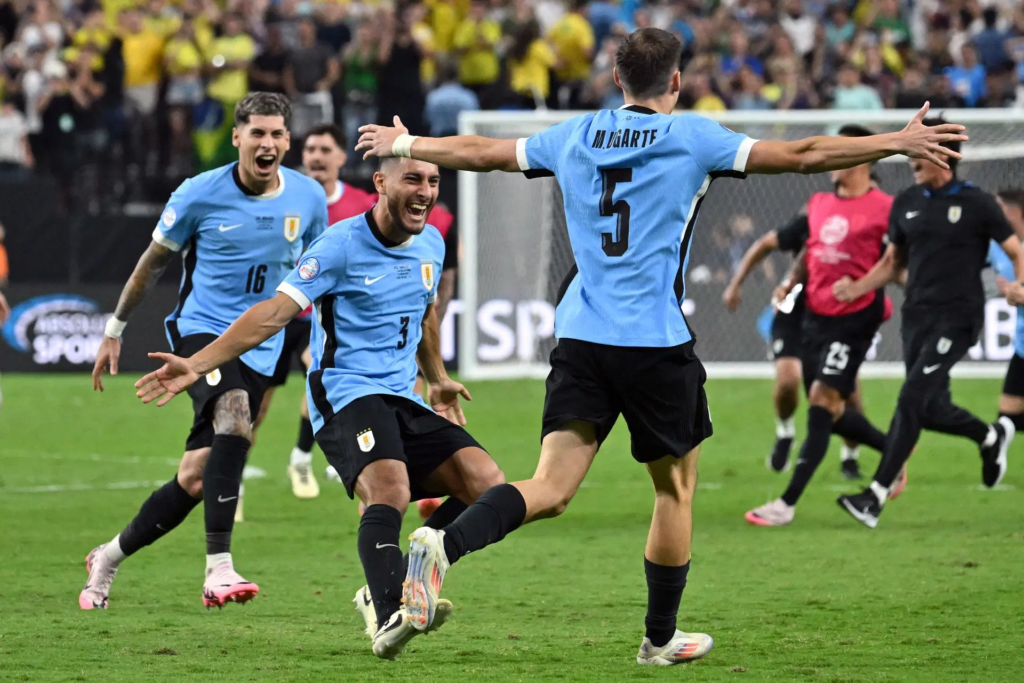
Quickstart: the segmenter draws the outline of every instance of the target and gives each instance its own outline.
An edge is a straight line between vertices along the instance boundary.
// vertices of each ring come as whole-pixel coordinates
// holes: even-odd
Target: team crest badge
[[[210,386],[217,386],[220,382],[222,378],[222,375],[219,369],[215,369],[206,375],[206,380]]]
[[[294,242],[298,237],[300,233],[301,223],[301,217],[297,215],[286,215],[284,221],[284,237],[290,242]]]
[[[955,224],[960,220],[962,213],[962,206],[951,206],[948,211],[948,221]]]
[[[357,435],[357,442],[359,447],[362,452],[370,452],[375,445],[375,440],[374,435],[371,429],[368,429],[361,432]]]
[[[939,354],[946,354],[950,350],[951,346],[951,340],[947,338],[943,337],[938,340],[936,349]]]
[[[435,283],[435,277],[434,262],[427,260],[421,262],[421,275],[423,284],[428,291],[433,291]]]

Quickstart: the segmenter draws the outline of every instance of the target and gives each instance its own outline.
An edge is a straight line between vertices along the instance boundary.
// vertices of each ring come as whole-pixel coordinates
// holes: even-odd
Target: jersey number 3
[[[627,168],[601,169],[602,181],[602,193],[600,201],[600,215],[606,217],[617,216],[615,234],[605,232],[601,234],[603,251],[610,257],[622,257],[628,248],[630,215],[631,206],[624,200],[613,201],[613,195],[617,184],[632,182],[632,168]]]

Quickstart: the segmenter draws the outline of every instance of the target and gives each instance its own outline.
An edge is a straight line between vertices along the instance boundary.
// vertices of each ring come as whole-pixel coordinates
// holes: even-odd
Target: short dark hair
[[[1005,188],[998,191],[997,195],[1004,203],[1015,206],[1023,210],[1024,210],[1024,189],[1018,188]]]
[[[292,112],[291,105],[287,97],[280,93],[258,92],[251,92],[236,105],[234,111],[235,127],[241,127],[249,123],[251,117],[255,115],[264,116],[283,116],[285,127],[289,128]]]
[[[674,35],[661,29],[653,28],[642,28],[631,33],[622,40],[616,49],[615,64],[624,90],[630,95],[638,99],[648,99],[661,96],[667,92],[672,74],[679,69],[682,50],[682,44]]]
[[[923,119],[923,125],[931,127],[945,124],[948,122],[941,116],[930,117]],[[940,146],[955,152],[959,153],[961,149],[961,145],[960,141],[948,141],[940,144]],[[959,159],[950,157],[945,160],[951,172],[955,175]]]
[[[336,125],[332,123],[317,124],[309,130],[306,135],[306,139],[312,136],[330,135],[341,150],[347,151],[347,139],[343,131]]]

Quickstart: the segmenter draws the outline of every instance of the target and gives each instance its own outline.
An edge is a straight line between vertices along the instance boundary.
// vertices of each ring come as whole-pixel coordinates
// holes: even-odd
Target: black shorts
[[[667,455],[682,457],[713,434],[705,389],[706,371],[694,354],[692,341],[679,346],[663,348],[611,346],[571,339],[560,339],[550,356],[551,370],[547,378],[541,439],[574,419],[594,423],[599,444],[606,440],[620,413],[625,419],[631,435],[633,457],[640,462],[651,462]]]
[[[282,351],[269,384],[270,387],[277,387],[285,384],[293,366],[293,358],[298,359],[299,366],[303,367],[301,356],[310,343],[311,320],[294,319],[286,325],[284,341]]]
[[[197,381],[188,391],[193,403],[194,417],[193,424],[185,445],[186,451],[212,446],[214,433],[213,413],[216,398],[230,390],[241,389],[247,392],[251,419],[256,417],[270,378],[253,370],[240,360],[236,359],[226,363]],[[175,356],[189,357],[217,339],[217,335],[201,333],[181,337],[174,349]]]
[[[1015,352],[1010,360],[1002,391],[1003,395],[1024,397],[1024,359]]]
[[[350,498],[354,497],[356,481],[364,468],[376,460],[392,459],[404,462],[407,466],[412,500],[434,497],[445,492],[430,491],[426,481],[430,474],[459,450],[470,447],[483,448],[466,430],[412,400],[392,395],[371,395],[354,400],[339,411],[316,433],[316,440],[329,462],[338,472]]]
[[[774,360],[790,357],[797,358],[801,357],[806,295],[802,284],[798,284],[799,290],[795,296],[787,297],[784,309],[777,309],[773,315],[771,330],[771,345],[769,351],[769,360]]]
[[[884,310],[882,296],[877,296],[876,301],[866,308],[854,313],[838,316],[822,316],[809,311],[805,314],[802,363],[803,378],[808,392],[812,383],[816,380],[838,391],[843,398],[847,398],[856,390],[857,373],[873,343],[874,337],[882,322]]]
[[[901,326],[904,360],[906,368],[905,384],[924,388],[926,394],[947,391],[949,386],[949,374],[953,366],[962,359],[978,339],[984,322],[979,318],[968,318],[946,313],[925,313],[904,309],[902,313]]]

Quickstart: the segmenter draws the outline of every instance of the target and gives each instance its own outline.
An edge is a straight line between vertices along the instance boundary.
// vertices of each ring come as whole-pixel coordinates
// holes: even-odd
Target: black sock
[[[184,520],[195,506],[199,504],[200,500],[192,497],[183,489],[175,476],[172,480],[153,492],[149,498],[144,502],[135,518],[124,528],[119,537],[119,544],[125,556],[131,555],[140,549],[151,544],[176,527]]]
[[[455,521],[461,513],[465,511],[468,507],[464,502],[454,496],[450,496],[424,521],[423,526],[433,529],[440,530]],[[408,554],[403,556],[403,575],[407,574],[408,566]]]
[[[453,564],[465,554],[476,551],[500,540],[523,524],[527,512],[525,499],[516,487],[510,484],[500,484],[489,489],[451,524],[444,528],[444,548],[449,563]]]
[[[1014,425],[1017,431],[1021,431],[1024,427],[1024,413],[1020,413],[1012,414],[1003,412],[999,412],[999,417],[1007,417]]]
[[[831,428],[833,433],[855,443],[863,444],[879,452],[884,452],[887,436],[871,423],[864,414],[855,410],[847,409]]]
[[[648,593],[648,605],[645,620],[646,636],[655,647],[661,647],[668,643],[675,634],[678,609],[683,591],[686,585],[690,562],[680,566],[666,566],[653,563],[645,557],[644,562]]]
[[[833,420],[831,412],[826,408],[818,406],[810,406],[807,413],[808,427],[808,432],[802,447],[789,485],[782,496],[782,500],[789,505],[795,505],[827,452],[832,431]]]
[[[922,431],[921,402],[917,396],[913,395],[904,396],[902,391],[890,426],[887,447],[872,480],[889,489],[912,453]]]
[[[231,536],[246,457],[250,446],[250,440],[238,435],[215,435],[203,474],[203,485],[207,551],[208,555],[230,552]]]
[[[403,515],[395,508],[382,504],[374,504],[367,507],[360,520],[357,545],[365,576],[375,608],[378,626],[383,626],[391,616],[401,607],[403,572],[403,553],[398,545]]]
[[[313,427],[309,418],[301,416],[300,421],[299,435],[297,441],[297,448],[306,453],[312,452],[315,442]]]

